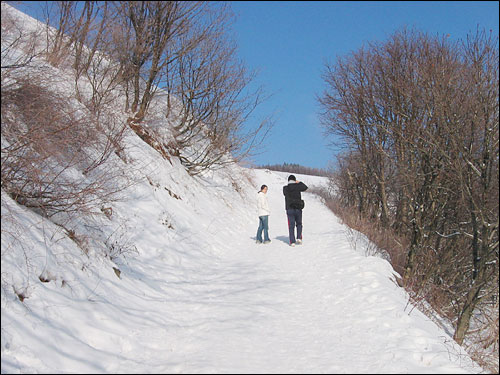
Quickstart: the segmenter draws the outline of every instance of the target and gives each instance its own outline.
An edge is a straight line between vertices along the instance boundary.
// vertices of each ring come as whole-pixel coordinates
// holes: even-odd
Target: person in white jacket
[[[270,243],[269,235],[268,231],[269,229],[268,225],[269,223],[268,219],[270,214],[270,211],[266,194],[267,194],[268,188],[266,185],[262,185],[261,189],[258,193],[258,197],[257,202],[259,221],[259,225],[256,238],[257,238],[256,243],[259,244],[265,243],[264,244]],[[264,234],[264,241],[262,235],[262,231]]]

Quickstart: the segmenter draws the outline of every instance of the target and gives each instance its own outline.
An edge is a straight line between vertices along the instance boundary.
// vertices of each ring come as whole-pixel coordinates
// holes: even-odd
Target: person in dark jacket
[[[306,191],[308,188],[303,182],[297,181],[295,175],[290,175],[288,178],[288,185],[283,187],[283,193],[285,197],[285,204],[288,220],[289,234],[290,246],[295,246],[295,244],[302,244],[302,210],[304,207],[304,202],[301,197],[301,192]],[[297,229],[297,235],[295,238],[295,225]]]

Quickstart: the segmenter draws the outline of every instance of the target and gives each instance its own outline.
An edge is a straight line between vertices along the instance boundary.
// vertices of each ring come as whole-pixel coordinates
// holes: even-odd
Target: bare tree
[[[236,58],[235,46],[228,40],[228,21],[230,17],[227,7],[214,7],[208,2],[173,2],[116,2],[119,18],[119,32],[116,40],[117,50],[117,60],[121,62],[123,82],[127,94],[126,109],[131,111],[129,125],[138,135],[155,148],[166,158],[168,153],[179,156],[192,175],[211,167],[223,165],[231,160],[230,155],[241,158],[249,153],[263,138],[271,123],[267,120],[260,123],[251,131],[243,132],[243,124],[262,99],[259,91],[249,94],[247,89],[252,77]],[[173,127],[173,139],[165,141],[142,123],[153,98],[160,88],[166,93],[165,121]]]
[[[119,63],[113,60],[111,53],[112,47],[114,24],[116,17],[108,2],[86,1],[76,20],[73,33],[70,37],[70,41],[74,55],[73,67],[75,72],[75,86],[77,98],[96,114],[100,107],[115,99],[112,92],[120,85],[122,74]],[[90,99],[83,98],[79,87],[80,77],[85,77],[87,82],[91,84],[92,92]]]
[[[473,313],[483,302],[498,300],[498,39],[479,32],[462,45],[445,37],[433,37],[414,31],[403,30],[394,34],[385,43],[374,43],[326,67],[324,77],[329,88],[319,100],[323,110],[322,120],[327,132],[341,136],[351,150],[342,160],[337,192],[342,196],[341,202],[358,207],[360,213],[397,230],[396,234],[408,239],[407,259],[404,274],[405,285],[417,296],[424,298],[456,323],[455,339],[462,344]]]
[[[73,41],[69,36],[75,34],[74,28],[75,26],[74,19],[75,9],[79,6],[79,2],[71,1],[58,1],[52,2],[46,1],[43,9],[46,20],[46,51],[47,61],[55,66],[59,66],[64,59],[69,56],[69,51]]]
[[[261,122],[254,130],[242,135],[242,128],[249,115],[261,100],[259,91],[255,96],[244,92],[252,78],[247,72],[244,66],[236,57],[236,47],[226,36],[226,24],[227,14],[224,9],[212,15],[207,24],[197,25],[193,31],[195,35],[204,35],[193,48],[178,59],[178,71],[179,83],[175,91],[180,103],[180,112],[174,121],[175,146],[182,162],[193,175],[207,169],[235,161],[227,156],[235,157],[244,155],[253,147],[259,133],[267,127],[266,121]]]
[[[469,260],[472,264],[472,271],[469,277],[469,286],[458,319],[455,339],[462,344],[469,327],[469,323],[476,306],[483,301],[498,301],[499,227],[498,205],[499,183],[499,119],[498,94],[499,90],[498,49],[498,38],[478,30],[477,35],[469,36],[464,45],[464,63],[462,88],[459,105],[454,109],[453,117],[448,124],[458,125],[463,131],[461,135],[449,128],[450,132],[453,136],[452,142],[457,158],[453,160],[454,170],[457,174],[461,191],[461,197],[469,215],[469,223],[463,227],[464,234],[471,239]]]
[[[182,38],[188,31],[206,5],[201,2],[189,2],[171,1],[167,2],[145,1],[138,2],[132,1],[114,3],[119,19],[119,32],[116,36],[117,55],[123,66],[123,78],[131,86],[132,100],[126,103],[126,108],[131,110],[134,115],[134,122],[139,123],[143,120],[152,98],[167,70],[176,60],[192,47],[195,41],[189,40],[185,43],[181,43]]]

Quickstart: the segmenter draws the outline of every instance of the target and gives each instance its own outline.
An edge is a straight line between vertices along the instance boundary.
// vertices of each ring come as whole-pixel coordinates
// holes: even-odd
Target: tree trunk
[[[480,284],[476,283],[468,290],[466,301],[458,318],[456,330],[454,334],[454,339],[458,344],[462,345],[463,342],[469,328],[473,312],[476,306],[480,299],[478,299],[481,288]]]

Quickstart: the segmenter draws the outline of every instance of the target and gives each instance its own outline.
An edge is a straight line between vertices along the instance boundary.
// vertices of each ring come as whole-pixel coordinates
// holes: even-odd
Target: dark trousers
[[[300,209],[288,209],[287,211],[289,234],[290,244],[296,242],[295,235],[295,225],[297,228],[297,239],[302,239],[302,210]]]

